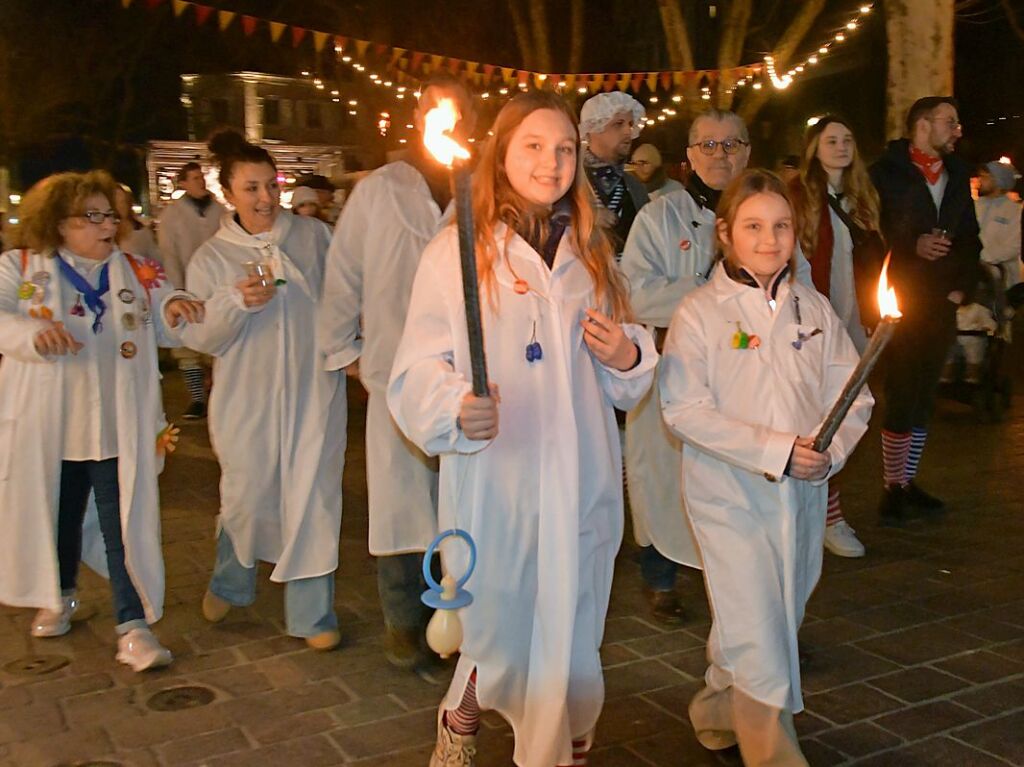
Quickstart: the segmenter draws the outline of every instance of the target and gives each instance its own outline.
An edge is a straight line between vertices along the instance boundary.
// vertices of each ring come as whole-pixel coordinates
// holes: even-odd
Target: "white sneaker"
[[[836,523],[826,527],[824,541],[825,548],[835,555],[848,558],[859,558],[865,555],[865,547],[855,535],[855,530],[847,524],[846,520],[840,520]]]
[[[428,767],[474,767],[476,751],[476,735],[460,735],[453,732],[444,725],[443,716],[444,709],[442,704],[438,711],[437,736],[437,742]]]
[[[129,666],[136,672],[167,666],[171,663],[173,658],[171,652],[161,645],[149,628],[134,629],[121,636],[118,641],[118,649],[116,660]]]
[[[55,637],[67,634],[70,630],[72,616],[78,608],[80,603],[74,594],[62,596],[62,609],[58,611],[40,609],[36,614],[33,620],[30,632],[33,637]]]

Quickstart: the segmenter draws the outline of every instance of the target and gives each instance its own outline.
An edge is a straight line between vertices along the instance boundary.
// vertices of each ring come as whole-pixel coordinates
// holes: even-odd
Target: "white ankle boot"
[[[57,611],[46,609],[40,609],[36,614],[33,620],[30,633],[35,637],[54,637],[61,636],[69,632],[71,627],[71,618],[80,605],[74,593],[62,597],[62,608]]]

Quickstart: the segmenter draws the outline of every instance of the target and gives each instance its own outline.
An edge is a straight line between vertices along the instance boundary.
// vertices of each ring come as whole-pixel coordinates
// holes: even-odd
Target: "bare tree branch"
[[[534,55],[529,25],[528,25],[522,8],[520,5],[520,0],[507,0],[512,17],[518,44],[524,66],[528,67],[532,67],[534,62]]]
[[[571,0],[570,35],[571,35],[570,54],[568,64],[568,71],[574,73],[580,72],[582,66],[584,43],[584,0]]]
[[[718,66],[721,72],[717,103],[720,108],[730,108],[734,94],[727,92],[732,90],[735,84],[735,78],[724,73],[739,65],[743,54],[752,10],[752,0],[731,0],[727,7],[718,54]]]
[[[657,0],[660,15],[665,36],[667,49],[671,68],[677,70],[694,70],[694,58],[688,29],[677,0]]]

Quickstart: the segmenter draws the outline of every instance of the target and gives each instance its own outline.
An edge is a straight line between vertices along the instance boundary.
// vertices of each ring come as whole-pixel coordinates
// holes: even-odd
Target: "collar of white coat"
[[[571,224],[566,229],[559,243],[552,266],[549,270],[542,257],[526,240],[513,230],[508,250],[508,256],[510,260],[528,263],[545,274],[556,275],[570,264],[579,261],[572,247],[570,234],[572,230]],[[494,226],[494,237],[498,251],[500,261],[504,262],[504,241],[509,228],[505,223],[501,222]],[[520,272],[520,266],[514,265],[515,272]]]
[[[223,217],[221,226],[217,236],[233,244],[260,249],[266,248],[268,244],[278,249],[287,236],[294,220],[292,216],[280,209],[268,236],[256,236],[248,232],[235,220],[234,215],[229,213]]]
[[[790,271],[789,264],[784,265],[772,278],[767,289],[761,287],[756,281],[746,270],[740,269],[741,274],[748,279],[739,281],[728,275],[723,263],[719,268],[714,269],[709,283],[719,303],[756,292],[765,300],[774,300],[780,304],[789,291],[788,286]]]

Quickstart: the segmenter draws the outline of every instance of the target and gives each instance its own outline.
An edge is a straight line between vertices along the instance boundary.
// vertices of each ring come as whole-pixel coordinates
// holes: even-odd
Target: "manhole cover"
[[[30,676],[48,674],[67,665],[71,661],[67,657],[60,655],[33,655],[23,657],[7,663],[2,666],[7,673]]]
[[[155,711],[177,711],[204,706],[212,702],[215,698],[215,693],[209,688],[197,686],[182,686],[163,690],[151,696],[147,702],[147,707]]]
[[[69,763],[62,763],[56,767],[124,767],[120,762],[105,760],[88,760]]]

